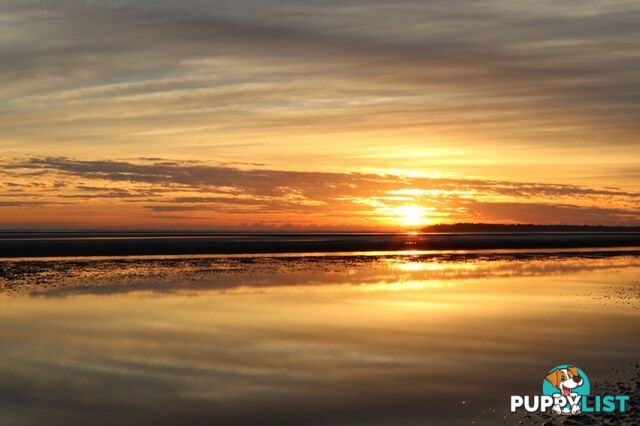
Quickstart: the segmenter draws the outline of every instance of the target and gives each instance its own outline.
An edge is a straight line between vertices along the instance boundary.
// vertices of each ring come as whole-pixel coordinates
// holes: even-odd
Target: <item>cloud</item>
[[[7,201],[1,201],[0,199],[0,208],[3,207],[36,207],[44,205],[50,203],[44,202],[35,202]]]
[[[175,184],[197,187],[212,187],[225,189],[232,194],[240,190],[250,189],[254,195],[270,195],[288,193],[293,186],[321,196],[325,191],[340,195],[344,191],[350,192],[354,188],[361,188],[381,194],[391,189],[412,188],[416,185],[432,189],[459,190],[487,190],[506,195],[530,196],[535,195],[553,196],[564,195],[605,195],[631,197],[640,197],[640,193],[609,189],[601,189],[565,184],[551,184],[472,179],[407,177],[402,175],[354,173],[306,172],[263,169],[244,169],[228,166],[213,165],[202,162],[184,162],[155,159],[138,162],[106,160],[79,160],[63,157],[34,157],[26,159],[4,163],[5,170],[25,170],[32,172],[57,171],[67,175],[120,182],[124,181],[133,182]],[[99,189],[85,186],[79,189]]]
[[[640,193],[612,188],[602,188],[563,184],[552,184],[481,179],[444,178],[355,172],[347,173],[280,170],[246,166],[241,168],[204,162],[157,159],[121,160],[81,160],[63,157],[31,157],[25,159],[5,161],[2,166],[13,182],[20,182],[24,173],[33,184],[33,172],[45,172],[38,190],[22,188],[22,193],[36,202],[54,203],[61,200],[78,199],[76,206],[82,206],[82,200],[95,200],[117,206],[138,209],[140,217],[151,219],[156,213],[191,212],[218,220],[266,220],[273,226],[295,219],[296,226],[312,224],[314,220],[325,220],[337,224],[361,225],[368,220],[392,222],[400,218],[402,212],[396,208],[409,205],[420,205],[434,221],[479,220],[494,222],[577,223],[637,223]],[[67,185],[56,189],[51,182],[65,181]]]
[[[640,217],[636,209],[611,208],[594,206],[580,206],[563,204],[543,203],[529,203],[525,202],[519,203],[482,202],[474,203],[470,209],[480,218],[489,222],[497,220],[525,223],[550,223],[563,224],[567,223],[588,224],[618,224],[633,225],[637,224]]]
[[[280,137],[283,130],[327,134],[331,132],[420,128],[437,136],[473,132],[475,138],[464,140],[469,146],[493,140],[511,146],[523,143],[551,146],[605,148],[605,143],[633,151],[640,107],[636,77],[640,64],[636,52],[640,10],[634,2],[586,2],[578,9],[565,4],[542,3],[522,10],[507,2],[367,2],[333,3],[274,1],[252,3],[188,1],[179,7],[167,2],[83,2],[26,2],[7,2],[2,10],[13,37],[0,48],[0,79],[5,80],[4,132],[13,138],[35,142],[38,136],[57,142],[89,137],[93,144],[103,140],[122,142],[123,134],[129,142],[148,146],[162,134],[168,143],[177,132],[184,137],[212,133],[247,137],[257,131]]]

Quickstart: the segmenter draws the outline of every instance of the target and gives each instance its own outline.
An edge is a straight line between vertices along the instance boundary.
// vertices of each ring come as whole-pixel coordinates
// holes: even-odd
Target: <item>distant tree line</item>
[[[425,232],[449,232],[453,233],[456,232],[640,232],[640,226],[617,226],[595,225],[573,225],[553,224],[549,225],[541,224],[501,224],[479,223],[457,223],[453,224],[437,224],[428,226],[422,229]]]

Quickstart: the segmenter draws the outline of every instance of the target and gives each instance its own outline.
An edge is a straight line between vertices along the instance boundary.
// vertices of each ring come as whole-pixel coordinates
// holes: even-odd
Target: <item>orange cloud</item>
[[[40,222],[65,226],[136,226],[246,228],[289,227],[293,229],[392,228],[401,225],[416,226],[433,222],[478,221],[501,222],[635,224],[638,220],[639,193],[612,188],[595,188],[575,185],[533,183],[475,179],[414,177],[395,174],[307,172],[212,164],[206,162],[145,159],[122,161],[90,161],[59,157],[33,157],[25,159],[5,161],[3,165],[6,184],[1,185],[3,202],[0,206],[7,215],[6,226],[34,225]]]

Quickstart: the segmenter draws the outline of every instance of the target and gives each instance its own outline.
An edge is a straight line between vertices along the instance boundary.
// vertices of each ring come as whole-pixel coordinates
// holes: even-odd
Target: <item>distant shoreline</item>
[[[640,232],[562,232],[424,233],[264,233],[207,233],[149,232],[145,233],[119,232],[110,233],[86,232],[49,233],[45,232],[0,232],[0,257],[7,258],[162,255],[241,254],[392,251],[517,249],[613,248],[618,247],[640,247]]]
[[[580,233],[601,232],[605,233],[620,232],[640,232],[640,226],[621,226],[599,225],[577,225],[555,224],[500,224],[478,223],[457,223],[453,224],[438,224],[425,227],[421,230],[425,232],[439,232],[437,233],[457,232],[513,232],[518,233],[522,232],[535,233],[548,233],[561,232]]]

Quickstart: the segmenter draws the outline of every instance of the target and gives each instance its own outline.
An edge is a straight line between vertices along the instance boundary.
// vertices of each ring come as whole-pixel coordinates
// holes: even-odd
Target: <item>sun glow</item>
[[[422,207],[414,205],[405,205],[394,208],[394,215],[401,224],[408,227],[416,226],[425,225],[430,221],[425,215],[426,209]]]

